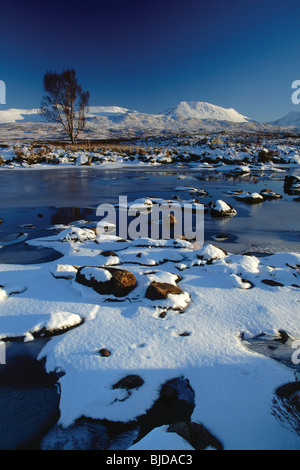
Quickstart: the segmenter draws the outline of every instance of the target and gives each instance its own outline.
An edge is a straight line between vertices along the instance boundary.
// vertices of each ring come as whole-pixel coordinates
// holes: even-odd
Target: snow
[[[25,337],[27,341],[32,340],[34,333],[39,332],[44,329],[48,331],[59,330],[72,327],[80,323],[82,318],[76,314],[68,312],[61,312],[59,311],[51,314],[33,315],[29,314],[19,315],[0,316],[0,339],[4,338]]]
[[[270,124],[278,126],[293,126],[300,127],[300,112],[299,112],[294,111],[290,112],[283,117],[271,122],[270,123]]]
[[[64,255],[59,261],[30,266],[0,265],[1,304],[0,319],[0,336],[24,336],[27,341],[32,340],[35,333],[43,328],[51,330],[80,325],[65,333],[52,338],[41,351],[40,358],[46,358],[47,371],[63,370],[65,374],[59,380],[61,391],[59,424],[68,426],[81,416],[118,421],[134,420],[152,406],[163,383],[178,376],[186,376],[195,392],[196,404],[191,420],[201,423],[223,443],[225,449],[299,449],[299,438],[281,425],[271,413],[272,398],[277,387],[294,379],[293,371],[281,364],[246,348],[240,339],[241,332],[250,338],[262,332],[275,335],[282,329],[296,336],[300,334],[298,316],[299,290],[292,285],[300,282],[299,275],[300,255],[296,253],[284,253],[258,258],[252,256],[227,254],[213,244],[194,251],[191,244],[183,245],[143,240],[142,250],[137,242],[118,242],[113,235],[90,239],[79,237],[76,241],[69,237],[62,243],[61,234],[29,242],[38,246],[50,245]],[[117,251],[119,266],[133,273],[137,280],[137,287],[126,297],[116,302],[108,302],[113,296],[100,295],[91,288],[78,284],[74,278],[74,266],[88,266],[85,273],[102,281],[107,279],[107,270],[98,268],[108,260],[99,253],[105,248]],[[154,431],[136,446],[187,449],[185,442],[162,428]],[[183,295],[169,295],[165,300],[153,301],[145,298],[146,288],[153,280],[175,284],[183,290]],[[112,385],[129,374],[139,374],[144,381],[143,385],[124,400],[124,393],[120,390],[112,389]],[[270,287],[260,281],[271,277],[283,283],[284,287]],[[71,273],[71,277],[56,279],[52,273]],[[98,351],[106,347],[112,354],[102,358]],[[177,264],[186,266],[184,271],[178,272]]]
[[[204,119],[213,119],[221,121],[244,122],[250,121],[248,120],[250,119],[242,115],[232,108],[226,109],[218,106],[203,102],[191,101],[182,101],[176,106],[165,111],[164,114],[179,117],[189,118]]]
[[[81,274],[88,280],[94,280],[98,282],[105,282],[109,281],[112,277],[111,273],[108,271],[104,269],[95,268],[91,267],[86,267],[81,270]]]
[[[46,121],[44,117],[41,113],[39,108],[27,109],[19,109],[11,108],[9,109],[0,111],[0,124],[20,122],[44,122]],[[118,114],[124,114],[130,111],[128,109],[115,106],[89,106],[89,112],[87,116],[88,119],[94,118],[98,116],[112,116]]]
[[[215,245],[209,244],[203,247],[199,250],[196,251],[197,255],[197,257],[203,259],[207,260],[214,259],[221,259],[225,257],[226,255],[224,251]]]
[[[177,434],[172,432],[167,432],[167,426],[163,426],[156,428],[152,431],[140,441],[129,448],[130,451],[151,450],[162,450],[166,451],[171,450],[184,450],[186,451],[195,449],[184,439]]]
[[[21,243],[27,239],[29,234],[25,233],[19,234],[21,233],[15,233],[17,234],[12,234],[8,236],[1,239],[0,242],[0,248],[4,246],[14,245],[15,244]]]
[[[91,116],[93,117],[99,115],[105,115],[120,114],[124,114],[130,111],[128,109],[117,106],[89,106],[89,117]]]
[[[77,272],[77,270],[74,266],[70,265],[63,265],[59,264],[55,267],[51,270],[51,271],[54,277],[59,278],[64,278],[69,277],[71,278],[75,276]]]
[[[244,192],[244,193],[236,195],[236,199],[243,199],[256,200],[263,201],[264,198],[263,197],[261,194],[255,192],[251,193],[247,192]]]
[[[69,229],[67,229],[61,232],[59,236],[60,241],[81,241],[96,238],[96,236],[95,232],[89,229],[82,229],[78,227],[74,227]]]
[[[232,209],[227,203],[222,200],[217,200],[213,205],[213,209],[216,211],[224,212],[231,211]]]
[[[0,287],[0,301],[3,300],[4,300],[8,297],[6,292],[5,289],[4,289]]]
[[[19,109],[12,108],[5,110],[0,110],[0,124],[10,123],[14,123],[19,121],[28,122],[44,122],[45,120],[41,114],[39,109],[36,108],[32,109]]]

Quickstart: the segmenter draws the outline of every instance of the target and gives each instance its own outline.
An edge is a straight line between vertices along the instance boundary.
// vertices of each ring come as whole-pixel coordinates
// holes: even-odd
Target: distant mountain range
[[[150,114],[115,106],[90,106],[87,118],[87,125],[85,130],[86,138],[95,139],[111,137],[134,137],[152,135],[159,135],[179,133],[194,133],[205,130],[219,132],[223,131],[234,132],[265,132],[270,133],[283,132],[300,134],[300,112],[291,112],[284,117],[270,123],[259,123],[239,113],[233,108],[225,108],[204,102],[192,101],[182,101],[177,105],[157,114]],[[47,123],[37,107],[33,109],[14,109],[0,110],[1,138],[47,138],[58,138],[61,134],[61,128],[55,124]]]
[[[300,112],[296,112],[294,111],[289,113],[283,117],[277,120],[270,123],[270,124],[278,126],[289,126],[300,127]]]

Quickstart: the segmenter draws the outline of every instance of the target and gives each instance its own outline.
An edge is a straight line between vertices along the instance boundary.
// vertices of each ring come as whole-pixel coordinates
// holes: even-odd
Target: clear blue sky
[[[269,121],[280,117],[290,111],[300,111],[300,107],[291,103],[291,83],[300,78],[300,0],[218,0],[53,0],[14,0],[0,1],[0,39],[1,43],[0,79],[7,83],[7,105],[0,105],[0,109],[39,107],[43,92],[42,83],[44,73],[48,70],[60,72],[65,68],[73,67],[83,88],[90,91],[90,105],[115,105],[150,113],[156,113],[183,100],[205,101],[225,107],[232,107],[241,113],[259,121]]]

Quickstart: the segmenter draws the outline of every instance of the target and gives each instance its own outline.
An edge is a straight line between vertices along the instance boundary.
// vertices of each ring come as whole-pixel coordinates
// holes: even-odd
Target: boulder
[[[177,286],[173,284],[163,282],[159,282],[153,281],[148,287],[146,293],[146,298],[152,300],[167,299],[168,295],[169,294],[173,294],[178,295],[183,293],[182,289],[181,289]]]
[[[189,422],[177,422],[170,425],[167,432],[175,432],[183,438],[188,442],[197,450],[202,450],[211,447],[217,450],[223,450],[223,446],[220,441],[205,428],[202,424],[195,422],[187,421]]]
[[[260,193],[260,194],[264,199],[265,200],[277,199],[281,199],[282,197],[283,196],[269,189],[263,189]]]
[[[197,258],[205,261],[209,264],[216,260],[224,258],[229,254],[225,250],[213,244],[207,244],[209,245],[204,245],[201,249],[197,251]]]
[[[132,374],[125,377],[112,386],[112,389],[123,389],[130,390],[140,388],[144,383],[144,381],[140,376]]]
[[[152,406],[145,414],[137,418],[138,425],[140,426],[140,432],[137,441],[141,439],[154,428],[162,425],[171,424],[180,421],[189,421],[195,406],[195,393],[190,384],[188,379],[181,377],[177,377],[166,382],[161,386],[159,397]]]
[[[130,272],[126,270],[106,267],[89,267],[85,266],[78,269],[76,276],[76,281],[79,283],[92,288],[101,295],[113,295],[117,297],[123,297],[127,295],[136,287],[137,283],[135,276]]]
[[[300,194],[300,177],[289,175],[290,176],[286,176],[284,182],[284,192],[290,195],[296,195]]]
[[[212,217],[232,217],[236,215],[237,211],[229,204],[221,200],[217,200],[215,203],[211,203],[210,206],[210,213]]]
[[[211,142],[211,145],[214,146],[222,146],[223,144],[223,142],[221,138],[219,137],[214,137]]]
[[[239,201],[241,201],[247,204],[255,204],[260,203],[264,201],[264,197],[261,194],[257,193],[252,193],[246,192],[235,196],[235,199]]]

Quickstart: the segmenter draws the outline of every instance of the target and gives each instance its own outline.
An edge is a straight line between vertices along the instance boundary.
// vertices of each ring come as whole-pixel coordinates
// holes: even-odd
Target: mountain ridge
[[[182,101],[177,105],[167,109],[160,114],[162,114],[170,116],[188,118],[194,118],[202,120],[207,119],[213,119],[219,121],[242,122],[248,122],[253,120],[239,113],[233,108],[225,108],[205,102],[193,101]]]
[[[300,135],[300,123],[295,126],[290,125],[297,116],[291,115],[280,125],[280,120],[269,123],[260,123],[240,114],[232,108],[223,108],[203,102],[189,101],[179,103],[179,104],[160,113],[155,114],[145,113],[116,106],[90,106],[85,128],[82,134],[82,139],[133,138],[144,136],[160,136],[186,134],[193,134],[201,132],[227,132],[249,134],[255,134],[264,133],[271,134]],[[59,139],[63,137],[63,128],[57,124],[47,122],[41,114],[39,108],[25,109],[10,108],[4,111],[0,110],[0,119],[1,139]]]
[[[134,114],[136,118],[139,116],[143,117],[147,116],[151,117],[166,116],[176,119],[196,119],[201,120],[212,119],[218,121],[241,122],[248,122],[253,121],[249,118],[242,115],[232,108],[223,108],[206,102],[190,101],[181,101],[179,104],[159,113],[145,113],[117,106],[89,106],[88,120],[99,117],[105,117],[112,118],[117,116],[121,117],[130,114]],[[45,122],[44,118],[41,114],[39,108],[25,109],[10,108],[6,110],[0,110],[0,124],[6,124],[16,122],[40,122]]]
[[[291,111],[284,116],[274,121],[272,121],[268,124],[279,126],[287,126],[300,127],[300,112],[295,111]]]

